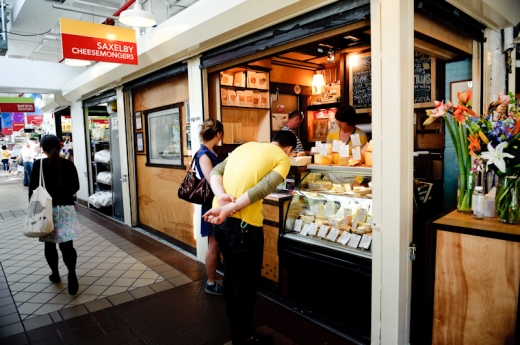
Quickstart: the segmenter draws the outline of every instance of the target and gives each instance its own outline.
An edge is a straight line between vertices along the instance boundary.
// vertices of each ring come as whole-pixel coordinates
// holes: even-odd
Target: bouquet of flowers
[[[456,151],[461,175],[469,175],[468,181],[461,179],[461,185],[458,204],[458,209],[462,211],[471,211],[472,182],[476,173],[484,171],[484,163],[486,168],[495,171],[499,178],[496,197],[496,210],[501,220],[511,218],[520,219],[520,207],[518,199],[520,168],[520,112],[516,106],[513,95],[499,95],[497,100],[489,104],[486,114],[478,115],[471,109],[471,90],[457,93],[459,103],[456,107],[450,102],[435,102],[435,109],[426,111],[429,117],[423,124],[429,124],[437,118],[442,117],[446,120],[447,127]],[[514,106],[509,108],[510,103]]]

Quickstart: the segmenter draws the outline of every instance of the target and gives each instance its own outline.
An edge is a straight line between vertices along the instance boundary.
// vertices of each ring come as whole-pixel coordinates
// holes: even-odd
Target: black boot
[[[68,290],[69,294],[74,295],[76,294],[79,288],[79,284],[77,278],[75,274],[69,274],[68,277]]]
[[[58,268],[58,254],[55,243],[47,242],[45,242],[45,250],[44,248],[45,257],[47,261],[52,272],[52,273],[49,277],[50,281],[54,283],[57,283],[61,281]]]

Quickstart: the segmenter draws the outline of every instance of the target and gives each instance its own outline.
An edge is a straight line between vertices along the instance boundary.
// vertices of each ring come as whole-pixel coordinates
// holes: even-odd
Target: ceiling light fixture
[[[67,65],[72,66],[87,66],[91,65],[91,61],[87,60],[69,59],[64,59],[64,63]]]
[[[133,27],[150,27],[156,25],[156,21],[154,16],[149,12],[142,10],[140,4],[136,1],[133,9],[129,9],[122,12],[119,16],[119,22],[126,25]]]
[[[333,50],[329,50],[331,51],[328,51],[327,61],[332,62],[336,61],[335,60],[335,55]]]
[[[325,84],[324,76],[320,71],[316,71],[316,74],[313,75],[312,85],[315,90],[313,93],[314,94],[321,94],[321,86],[322,88]]]

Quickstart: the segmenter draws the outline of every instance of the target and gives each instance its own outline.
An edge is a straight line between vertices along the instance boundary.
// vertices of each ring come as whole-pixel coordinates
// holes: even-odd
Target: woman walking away
[[[41,141],[41,147],[48,158],[41,159],[34,163],[29,189],[29,199],[39,183],[40,164],[43,168],[43,176],[45,187],[52,198],[54,230],[49,234],[38,239],[45,244],[44,253],[52,273],[49,278],[54,284],[61,281],[58,266],[58,255],[56,243],[58,243],[63,256],[63,260],[68,270],[68,292],[72,295],[77,293],[79,286],[75,270],[77,258],[77,253],[73,246],[73,240],[79,237],[80,233],[79,223],[77,222],[73,196],[79,189],[79,181],[77,171],[72,162],[59,157],[61,146],[59,139],[54,135],[45,135]]]
[[[3,171],[8,171],[9,169],[9,164],[8,166],[9,159],[11,155],[9,151],[7,150],[7,146],[5,145],[2,146],[1,155],[3,167]]]
[[[223,125],[219,120],[210,119],[203,122],[199,135],[202,142],[201,146],[195,155],[194,159],[198,174],[202,178],[206,177],[209,183],[210,172],[220,161],[213,149],[216,144],[221,140],[224,134],[223,129]],[[201,237],[208,237],[208,249],[205,258],[206,269],[208,278],[205,288],[206,293],[221,295],[223,294],[223,289],[222,282],[216,279],[216,268],[219,257],[220,250],[214,236],[214,225],[209,223],[202,219],[201,222]],[[202,205],[202,215],[211,209],[211,202],[206,205]]]

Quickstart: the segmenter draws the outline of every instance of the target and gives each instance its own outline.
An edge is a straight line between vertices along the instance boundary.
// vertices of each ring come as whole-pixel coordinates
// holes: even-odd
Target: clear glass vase
[[[515,176],[508,176],[506,177],[499,177],[497,187],[496,185],[495,208],[500,222],[508,224],[516,224],[520,223],[520,180]]]
[[[467,214],[472,214],[472,196],[475,183],[475,175],[471,173],[469,174],[460,174],[458,179],[457,204],[457,212]]]

